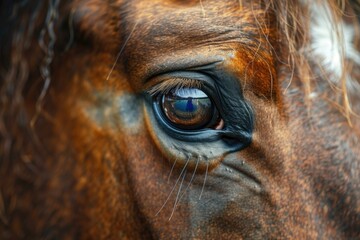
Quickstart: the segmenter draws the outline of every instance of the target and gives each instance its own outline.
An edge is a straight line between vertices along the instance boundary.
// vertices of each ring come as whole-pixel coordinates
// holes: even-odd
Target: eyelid
[[[149,89],[146,92],[152,96],[155,96],[159,94],[165,94],[169,93],[172,89],[178,90],[184,88],[196,88],[201,89],[203,86],[203,82],[200,80],[188,78],[178,77],[170,77],[166,80],[163,80],[159,83],[153,86]]]

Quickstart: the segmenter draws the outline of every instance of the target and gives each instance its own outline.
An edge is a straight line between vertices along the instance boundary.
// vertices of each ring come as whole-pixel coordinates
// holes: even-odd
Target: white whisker
[[[157,216],[162,210],[165,206],[168,201],[169,201],[170,197],[174,190],[177,184],[186,168],[188,163],[189,163],[190,158],[188,158],[188,159],[180,174],[173,187],[171,191],[168,195],[167,199],[166,200],[162,206],[156,214],[155,216]]]
[[[172,173],[177,161],[177,158],[176,158],[173,164],[170,172],[168,178],[168,183],[170,180],[170,176],[171,178]]]
[[[118,54],[114,63],[106,79],[106,81],[108,81],[113,71],[114,70],[117,63],[125,48],[125,47],[130,39],[134,31],[137,26],[138,22],[136,22],[132,30],[127,38],[124,43]]]
[[[199,198],[199,200],[200,200],[204,189],[207,177],[208,171],[208,164],[207,162],[206,169],[203,185],[202,188]]]
[[[173,207],[172,212],[169,218],[169,222],[170,221],[173,215],[177,205],[180,200],[179,197],[183,184],[187,171],[185,169],[185,172],[183,174],[182,180],[179,187],[178,191]]]
[[[194,178],[195,174],[197,170],[198,164],[200,160],[201,157],[199,157],[196,163],[196,165],[191,178],[188,185],[187,186],[187,187],[183,193],[180,197],[179,201],[179,203],[189,188]]]

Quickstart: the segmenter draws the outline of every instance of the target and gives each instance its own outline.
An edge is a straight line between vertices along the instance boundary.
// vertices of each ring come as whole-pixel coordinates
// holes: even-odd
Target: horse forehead
[[[268,38],[273,37],[270,28],[265,25],[265,13],[255,1],[240,6],[239,1],[208,1],[185,4],[180,4],[175,1],[154,1],[144,0],[131,2],[126,5],[122,19],[123,28],[120,34],[122,38],[122,44],[119,48],[123,58],[132,83],[148,77],[148,73],[157,68],[166,69],[166,65],[173,65],[182,60],[196,59],[196,61],[218,57],[234,62],[247,59],[255,53],[267,62],[271,62],[269,42],[261,35],[266,34]],[[187,66],[183,63],[182,67]]]
[[[220,48],[228,50],[240,45],[257,52],[259,51],[259,46],[263,47],[268,44],[259,44],[265,39],[259,35],[271,35],[270,29],[264,23],[265,12],[255,0],[250,3],[241,3],[235,0],[216,1],[212,0],[204,1],[168,1],[157,0],[117,1],[111,5],[106,2],[97,0],[87,1],[78,0],[73,3],[75,25],[88,36],[93,36],[101,44],[107,46],[116,46],[113,50],[122,52],[122,59],[131,56],[128,62],[135,59],[139,62],[149,62],[149,58],[153,59],[158,55],[173,55],[182,50],[195,52],[191,55],[200,54],[196,50],[202,47],[202,52]]]
[[[251,6],[240,8],[238,1],[207,1],[203,3],[198,1],[197,4],[182,5],[176,4],[176,1],[152,1],[144,0],[135,2],[128,6],[129,12],[126,16],[125,20],[127,24],[136,28],[133,33],[132,41],[138,41],[137,44],[150,44],[155,47],[161,46],[162,50],[178,48],[188,48],[200,45],[215,45],[220,43],[246,41],[253,39],[253,33],[258,31],[258,25],[255,18],[262,18],[261,11],[255,3]],[[252,35],[252,37],[247,36]]]

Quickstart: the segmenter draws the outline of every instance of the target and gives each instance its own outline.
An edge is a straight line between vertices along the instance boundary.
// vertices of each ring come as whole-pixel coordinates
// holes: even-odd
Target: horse
[[[182,0],[79,0],[15,1],[3,0],[0,4],[0,239],[355,239],[360,238],[360,57],[359,24],[360,2],[356,0],[331,0],[325,1],[287,0]]]

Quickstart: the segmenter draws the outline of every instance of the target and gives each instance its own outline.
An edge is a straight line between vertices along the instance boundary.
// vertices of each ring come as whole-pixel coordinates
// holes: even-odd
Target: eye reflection
[[[179,128],[191,130],[200,129],[206,127],[210,124],[213,119],[218,119],[218,114],[214,105],[209,96],[205,94],[202,90],[195,88],[182,88],[180,89],[172,89],[169,93],[162,95],[161,103],[163,111],[170,122],[175,126]]]

